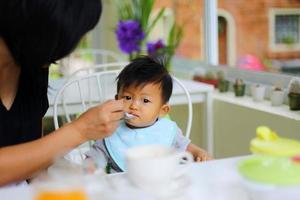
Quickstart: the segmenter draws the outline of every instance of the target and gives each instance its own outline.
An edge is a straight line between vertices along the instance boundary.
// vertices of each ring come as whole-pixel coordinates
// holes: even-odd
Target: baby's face
[[[125,111],[135,116],[134,118],[126,121],[129,124],[136,127],[145,127],[151,125],[155,122],[157,118],[162,116],[166,114],[169,110],[169,106],[167,104],[163,104],[161,95],[161,91],[160,84],[149,83],[142,87],[134,87],[132,86],[128,88],[121,89],[118,95],[118,99],[124,99],[124,103]]]

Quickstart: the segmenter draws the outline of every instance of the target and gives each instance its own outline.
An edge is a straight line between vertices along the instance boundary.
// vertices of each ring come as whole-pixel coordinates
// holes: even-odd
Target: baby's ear
[[[170,105],[169,104],[165,104],[161,107],[160,114],[160,115],[158,116],[163,117],[169,113],[170,109]]]

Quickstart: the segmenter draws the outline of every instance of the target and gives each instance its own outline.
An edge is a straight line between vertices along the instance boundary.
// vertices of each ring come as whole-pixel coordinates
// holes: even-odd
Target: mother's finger
[[[110,121],[118,121],[122,119],[123,117],[124,119],[124,112],[122,111],[116,111],[109,114],[110,118]]]
[[[103,104],[104,108],[107,112],[111,112],[122,111],[124,110],[124,104],[123,100],[110,100],[108,101]]]
[[[112,134],[118,127],[119,126],[119,122],[115,121],[116,122],[113,122],[105,124],[102,125],[102,132],[108,136]]]

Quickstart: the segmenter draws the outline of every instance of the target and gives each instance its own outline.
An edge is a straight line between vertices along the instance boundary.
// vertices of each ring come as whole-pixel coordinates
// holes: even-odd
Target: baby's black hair
[[[162,97],[163,103],[167,103],[169,100],[172,93],[173,86],[172,77],[164,66],[164,65],[153,59],[147,56],[142,56],[135,59],[123,69],[117,78],[117,94],[122,89],[127,88],[131,86],[137,87],[142,86],[142,87],[150,83],[160,84],[161,89],[162,93]]]

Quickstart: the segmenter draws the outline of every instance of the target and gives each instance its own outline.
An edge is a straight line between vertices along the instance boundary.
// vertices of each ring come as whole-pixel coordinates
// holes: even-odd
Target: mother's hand
[[[110,135],[115,131],[119,124],[120,119],[124,116],[123,104],[123,100],[110,100],[100,105],[92,108],[91,108],[81,115],[78,119],[72,123],[82,136],[84,140],[94,140],[101,139]]]

